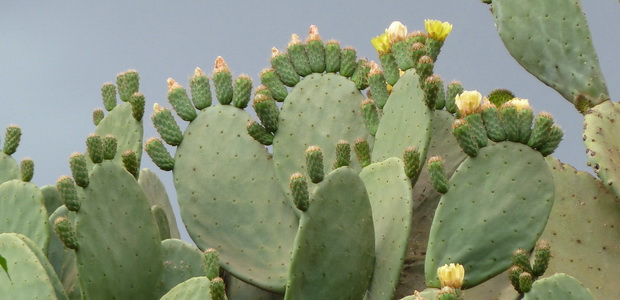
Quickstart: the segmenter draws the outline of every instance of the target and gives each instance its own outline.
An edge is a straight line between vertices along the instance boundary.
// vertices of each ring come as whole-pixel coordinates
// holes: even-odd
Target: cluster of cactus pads
[[[173,79],[168,79],[170,108],[155,103],[151,119],[160,136],[142,143],[145,98],[139,91],[139,74],[132,70],[118,75],[116,84],[106,83],[101,90],[105,109],[93,112],[95,130],[86,140],[86,152],[70,155],[71,176],[61,176],[56,184],[40,187],[30,183],[34,172],[33,160],[24,159],[19,166],[13,157],[22,135],[19,126],[8,126],[0,158],[0,274],[0,291],[11,299],[501,299],[611,299],[620,292],[612,281],[619,277],[620,237],[615,225],[620,218],[617,162],[620,158],[613,135],[619,107],[610,101],[579,2],[565,0],[533,1],[493,0],[491,4],[500,35],[513,56],[529,71],[555,89],[585,114],[584,137],[591,163],[601,181],[550,156],[562,140],[562,132],[547,112],[535,116],[527,100],[515,97],[509,90],[496,89],[484,97],[455,81],[447,84],[432,70],[452,25],[432,20],[425,21],[425,30],[408,34],[405,26],[396,22],[373,40],[379,63],[358,57],[356,51],[335,41],[323,42],[315,25],[304,43],[294,33],[286,51],[272,50],[271,67],[262,70],[258,86],[246,74],[234,78],[223,58],[217,57],[211,77],[198,68],[189,82],[189,91]],[[195,246],[181,239],[166,191],[155,172],[140,168],[143,148],[158,167],[172,173],[183,222]],[[173,112],[188,125],[179,126]]]

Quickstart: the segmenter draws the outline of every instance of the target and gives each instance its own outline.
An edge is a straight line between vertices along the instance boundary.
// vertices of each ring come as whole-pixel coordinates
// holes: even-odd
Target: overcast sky
[[[84,138],[95,129],[91,119],[93,109],[101,106],[100,86],[105,82],[114,81],[117,73],[130,69],[138,69],[141,79],[141,92],[146,96],[145,139],[157,135],[150,121],[153,102],[166,103],[167,78],[172,77],[185,86],[197,65],[210,74],[216,56],[224,56],[234,76],[245,72],[257,82],[260,70],[268,66],[272,47],[286,49],[291,33],[298,33],[304,40],[310,25],[317,25],[323,40],[336,39],[344,46],[355,46],[360,57],[379,60],[369,40],[379,34],[394,20],[402,21],[411,30],[423,30],[424,18],[437,19],[451,22],[454,27],[443,48],[435,70],[447,82],[458,79],[467,90],[478,90],[484,94],[498,87],[510,89],[519,97],[528,99],[536,111],[550,111],[565,131],[565,138],[555,156],[581,170],[588,170],[581,138],[582,116],[556,92],[538,81],[515,62],[505,49],[497,34],[488,6],[476,0],[360,1],[344,4],[337,1],[68,1],[20,1],[2,0],[0,4],[0,125],[3,137],[4,128],[10,124],[18,124],[23,129],[22,142],[14,156],[18,161],[29,156],[36,162],[34,181],[38,185],[54,184],[59,176],[69,174],[68,157],[74,151],[84,151]],[[620,26],[616,23],[620,8],[616,0],[591,0],[583,3],[612,99],[620,94]],[[142,166],[155,170],[166,184],[171,198],[176,199],[171,173],[160,171],[145,154]]]

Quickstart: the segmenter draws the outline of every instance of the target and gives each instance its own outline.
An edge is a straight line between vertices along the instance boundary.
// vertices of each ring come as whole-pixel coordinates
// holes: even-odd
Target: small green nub
[[[282,81],[279,78],[274,69],[268,68],[263,70],[260,74],[261,84],[265,85],[270,90],[272,95],[275,100],[281,102],[285,99],[288,94],[286,87]]]
[[[278,127],[279,110],[273,98],[269,97],[264,94],[256,94],[253,103],[253,107],[263,126],[270,132],[274,133],[277,131]]]
[[[549,113],[543,112],[536,117],[534,127],[531,133],[528,143],[529,146],[535,149],[539,149],[544,143],[546,138],[548,137],[554,122],[553,117]]]
[[[419,59],[418,63],[417,72],[420,77],[420,83],[424,83],[427,77],[431,76],[433,73],[434,66],[434,62],[431,57],[424,55]]]
[[[211,280],[212,280],[219,276],[219,253],[216,249],[212,248],[207,248],[204,252],[205,272],[207,277]]]
[[[532,270],[529,259],[529,255],[524,249],[520,248],[513,252],[512,258],[513,264],[521,268],[524,272],[529,272],[531,274]]]
[[[427,166],[431,181],[431,183],[436,190],[440,193],[445,194],[449,190],[448,180],[446,176],[445,169],[445,165],[442,157],[438,156],[432,156],[428,161]]]
[[[370,147],[366,139],[362,138],[360,138],[355,141],[354,145],[354,149],[356,153],[357,158],[359,162],[362,167],[363,168],[369,165],[370,165],[371,161],[370,151]]]
[[[103,150],[103,159],[106,160],[113,160],[116,155],[117,150],[118,146],[118,142],[115,136],[111,135],[107,134],[109,135],[104,136],[102,140]]]
[[[139,163],[135,152],[131,150],[126,150],[126,151],[122,153],[122,161],[125,169],[137,179],[139,175]]]
[[[453,133],[463,152],[472,157],[477,156],[479,147],[477,142],[474,138],[473,130],[470,125],[465,120],[459,119],[452,125]]]
[[[151,214],[155,220],[156,225],[157,225],[160,237],[160,240],[171,239],[170,232],[170,227],[166,213],[160,205],[152,205],[151,208]]]
[[[267,130],[266,128],[259,124],[255,121],[251,121],[247,126],[247,130],[249,135],[253,138],[260,143],[264,145],[272,145],[274,137],[274,135],[268,131]]]
[[[341,48],[339,42],[334,40],[330,40],[325,45],[325,51],[326,55],[325,59],[326,67],[326,72],[331,73],[335,73],[340,70],[341,62]]]
[[[354,73],[357,68],[357,62],[356,64],[357,56],[356,50],[351,47],[345,47],[342,51],[341,56],[341,60],[340,75],[347,77],[351,77]]]
[[[130,102],[132,110],[132,115],[136,121],[141,121],[144,115],[145,109],[145,98],[143,94],[139,92],[135,92],[130,98]]]
[[[179,127],[171,113],[170,110],[164,107],[160,107],[158,104],[154,104],[154,112],[151,119],[157,131],[165,142],[170,145],[175,146],[179,145],[182,141],[183,137],[182,133]]]
[[[528,293],[532,288],[533,279],[531,274],[527,272],[524,272],[519,275],[519,287],[522,293]]]
[[[247,106],[250,100],[252,88],[253,83],[251,78],[245,74],[241,74],[235,81],[233,95],[233,105],[238,108],[243,109]]]
[[[308,58],[306,53],[305,46],[300,40],[298,34],[292,34],[290,43],[289,44],[287,50],[290,60],[297,74],[304,77],[312,73]]]
[[[378,128],[379,122],[379,117],[375,103],[372,99],[365,99],[361,104],[362,114],[366,128],[372,136],[375,136]]]
[[[487,135],[492,141],[497,142],[506,140],[506,135],[500,119],[500,113],[496,106],[491,103],[483,105],[480,113],[482,117],[485,129],[486,129]]]
[[[293,65],[290,60],[289,55],[285,52],[280,52],[274,47],[272,50],[271,66],[276,72],[281,80],[286,86],[293,87],[300,81],[299,76],[296,72]]]
[[[294,202],[297,208],[302,211],[306,211],[309,207],[309,197],[308,186],[307,182],[305,178],[301,173],[298,172],[291,175],[289,185]]]
[[[422,32],[424,31],[417,30],[407,35],[406,40],[408,44],[412,45],[416,43],[419,43],[424,44],[426,40],[426,33]]]
[[[60,198],[65,206],[71,211],[79,211],[81,205],[74,182],[70,177],[66,176],[61,176],[56,183],[56,187],[59,193]]]
[[[488,143],[487,133],[485,129],[481,114],[479,113],[471,113],[463,118],[468,122],[471,127],[473,136],[472,136],[477,143],[479,147],[487,147]]]
[[[435,299],[438,300],[462,300],[460,299],[459,299],[457,291],[454,288],[446,286],[441,289],[437,294]]]
[[[24,158],[20,163],[21,175],[21,180],[25,182],[29,182],[32,180],[34,173],[34,163],[32,159],[28,158]]]
[[[96,134],[92,134],[87,137],[86,142],[87,150],[89,154],[89,156],[92,162],[96,164],[102,162],[103,160],[103,144],[102,140],[100,136]]]
[[[77,185],[85,189],[89,184],[89,180],[88,169],[85,155],[81,153],[72,153],[69,159],[71,172],[73,177]]]
[[[193,76],[190,80],[189,84],[192,97],[192,101],[196,109],[201,110],[212,105],[212,96],[210,88],[209,80],[200,68],[197,67]]]
[[[372,62],[371,65],[372,65],[368,80],[370,88],[370,92],[373,100],[379,108],[383,108],[388,100],[389,94],[386,81],[383,72],[379,68],[379,67],[376,63]]]
[[[400,71],[395,59],[394,55],[390,52],[379,55],[379,58],[384,74],[386,82],[391,85],[394,86],[400,77]]]
[[[500,109],[500,114],[507,140],[515,142],[519,142],[519,134],[518,119],[516,107],[509,102],[506,102]]]
[[[309,177],[313,183],[318,183],[322,181],[324,177],[324,172],[323,157],[322,150],[317,146],[313,145],[309,146],[305,153],[306,164]]]
[[[514,94],[510,91],[506,89],[495,89],[490,92],[487,96],[488,100],[492,103],[497,107],[500,107],[505,103],[509,101],[514,98],[515,98]]]
[[[118,91],[120,97],[122,101],[126,102],[130,100],[131,95],[139,91],[139,76],[137,70],[129,70],[119,74],[116,79],[117,83]]]
[[[106,83],[102,86],[101,91],[101,93],[103,101],[104,107],[107,111],[110,111],[114,109],[117,104],[116,92],[117,94],[116,87],[111,83]]]
[[[443,42],[431,38],[427,38],[425,42],[426,53],[435,61],[436,61],[440,52],[442,45],[443,47]]]
[[[520,275],[524,272],[520,267],[512,265],[508,270],[508,276],[512,286],[519,294],[522,294],[519,283],[519,279]]]
[[[95,126],[98,126],[101,121],[105,116],[103,110],[98,108],[93,111],[93,122]]]
[[[8,155],[11,155],[16,152],[17,149],[19,145],[21,138],[21,129],[19,126],[15,125],[11,125],[6,128],[5,135],[5,142],[3,148],[3,152]]]
[[[162,141],[156,138],[151,138],[146,142],[145,146],[145,150],[154,163],[161,169],[165,171],[169,171],[173,169],[175,163],[174,159],[167,150],[164,145]]]
[[[539,277],[543,275],[548,268],[549,262],[551,256],[549,243],[545,240],[540,240],[536,245],[534,252],[535,258],[532,268],[532,275],[535,277]]]
[[[420,58],[421,58],[426,55],[426,49],[424,44],[420,42],[416,42],[416,43],[411,44],[412,58],[415,64],[416,70],[418,67]]]
[[[413,59],[411,48],[409,44],[406,41],[402,40],[393,44],[391,49],[394,56],[397,64],[400,69],[404,71],[412,68],[415,66],[415,62]]]
[[[320,37],[317,27],[313,24],[310,28],[309,35],[306,41],[306,50],[311,68],[314,73],[321,73],[325,71],[325,48],[323,43]]]
[[[443,88],[443,80],[437,75],[431,75],[425,79],[423,86],[424,94],[425,92],[424,98],[425,104],[431,109],[435,109],[436,103],[437,98],[439,94],[439,90]]]
[[[222,278],[218,277],[211,280],[210,290],[211,294],[211,299],[214,300],[227,300],[227,297],[225,293],[225,286],[224,281]]]
[[[262,85],[257,86],[254,92],[256,94],[254,95],[262,94],[267,96],[273,98],[273,97],[272,93],[270,89],[264,85],[260,84]]]
[[[561,141],[563,137],[563,133],[561,129],[556,125],[553,125],[546,140],[542,146],[538,149],[541,153],[543,156],[547,156],[553,153],[558,146]]]
[[[443,79],[439,78],[440,82],[438,85],[438,91],[437,96],[435,102],[435,110],[442,110],[445,106],[446,103],[445,98],[446,96],[444,88],[444,83]]]
[[[360,59],[358,62],[357,67],[355,71],[351,77],[351,79],[359,90],[363,90],[367,88],[368,86],[368,75],[370,70],[370,66],[369,62],[365,59]]]
[[[167,81],[168,85],[168,92],[167,97],[172,107],[180,118],[186,121],[190,122],[194,120],[197,116],[196,111],[192,103],[187,94],[186,90],[182,87],[173,79],[169,78]]]
[[[66,217],[62,216],[55,219],[54,224],[54,228],[56,232],[60,239],[66,247],[74,250],[78,250],[79,246],[76,235],[75,231],[69,220]]]
[[[421,172],[421,162],[419,150],[415,146],[411,146],[406,148],[403,155],[404,167],[405,174],[411,179],[415,182]]]
[[[219,103],[223,105],[228,105],[232,102],[233,96],[233,88],[232,75],[225,62],[222,57],[217,57],[215,64],[215,68],[213,74],[213,80],[215,89],[216,97]]]
[[[349,166],[351,161],[351,148],[349,142],[345,140],[339,140],[336,146],[336,158],[334,163],[333,168],[336,169],[343,166]]]
[[[460,82],[456,81],[452,81],[447,87],[446,96],[446,110],[451,113],[454,114],[458,111],[458,108],[455,101],[455,97],[463,92],[464,90]]]

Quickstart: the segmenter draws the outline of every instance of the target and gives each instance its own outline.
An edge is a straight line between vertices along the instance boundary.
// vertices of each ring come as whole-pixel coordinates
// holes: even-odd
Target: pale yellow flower
[[[464,276],[464,267],[457,263],[458,264],[451,263],[438,268],[437,273],[439,279],[441,283],[442,288],[445,287],[449,287],[457,289],[460,289],[463,284]]]
[[[399,21],[395,21],[388,27],[387,31],[391,45],[397,42],[405,39],[407,35],[407,27],[400,22]]]
[[[386,32],[376,37],[371,39],[372,44],[380,55],[390,52],[390,41],[389,39],[387,29]]]
[[[455,101],[460,113],[461,117],[464,117],[470,114],[478,112],[479,108],[480,108],[482,99],[482,95],[477,91],[465,91],[455,97]]]
[[[517,111],[528,108],[531,108],[529,104],[529,103],[528,99],[516,98],[514,98],[509,101],[515,107]]]
[[[427,19],[425,22],[425,28],[429,37],[438,41],[443,42],[451,31],[453,25],[447,22],[442,22],[438,20],[431,20]]]

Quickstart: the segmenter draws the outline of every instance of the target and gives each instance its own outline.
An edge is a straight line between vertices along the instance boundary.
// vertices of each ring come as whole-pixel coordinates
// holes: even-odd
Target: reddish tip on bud
[[[379,66],[375,61],[371,61],[369,62],[370,66],[370,70],[368,75],[369,77],[373,75],[383,73],[383,72]]]
[[[282,54],[283,53],[279,51],[276,47],[272,47],[272,58],[274,58]]]
[[[292,34],[291,37],[290,41],[288,45],[289,47],[293,45],[300,44],[301,42],[300,37],[296,34]]]
[[[319,34],[318,27],[315,25],[311,25],[309,31],[309,35],[306,41],[307,42],[321,40],[321,38]]]
[[[202,70],[200,69],[202,68],[196,67],[194,74],[194,77],[205,76],[206,76]]]
[[[427,161],[430,163],[439,161],[443,161],[443,158],[440,156],[433,156]]]
[[[226,63],[222,57],[220,56],[216,57],[215,66],[213,73],[217,73],[225,71],[227,72],[231,72],[230,71]]]
[[[168,78],[167,81],[168,86],[168,90],[169,92],[175,89],[182,88],[180,84],[175,81],[174,79],[170,78]]]

